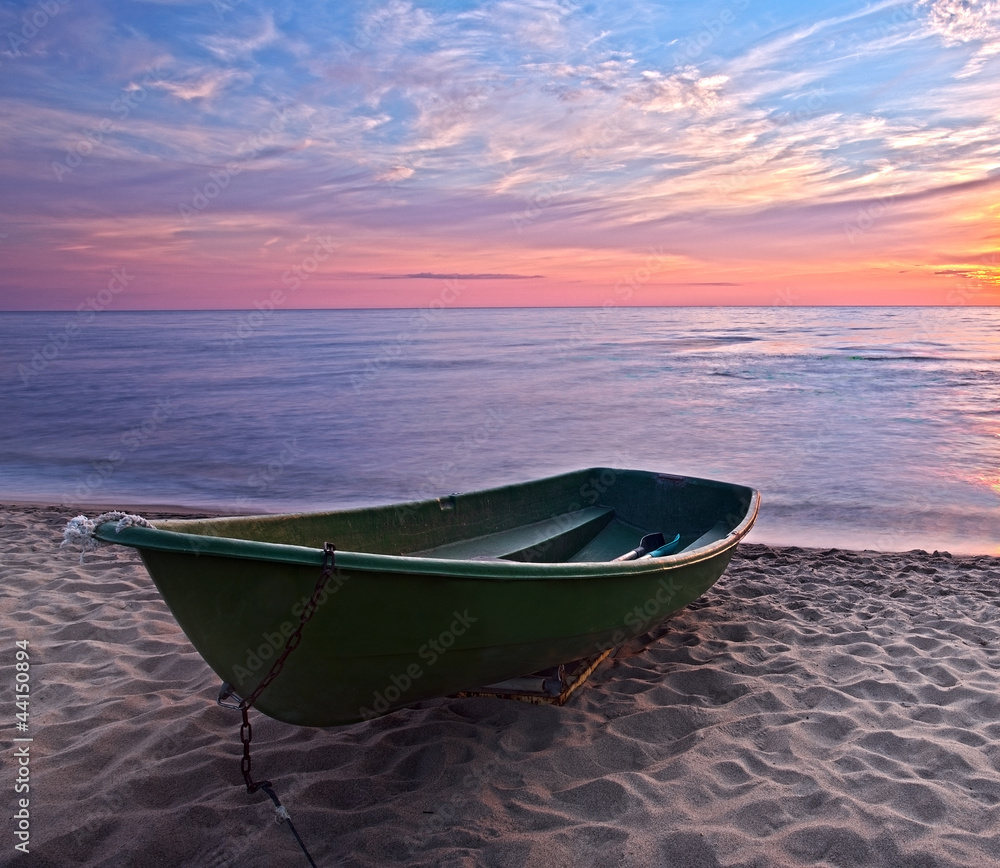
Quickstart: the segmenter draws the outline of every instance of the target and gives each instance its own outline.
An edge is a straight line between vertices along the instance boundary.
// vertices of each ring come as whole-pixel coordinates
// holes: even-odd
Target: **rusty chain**
[[[240,736],[243,747],[243,755],[241,769],[248,793],[252,794],[261,789],[265,790],[280,809],[280,804],[269,790],[271,781],[254,782],[252,775],[252,763],[250,749],[252,738],[252,727],[249,720],[248,712],[264,690],[271,684],[282,670],[289,655],[300,644],[303,628],[313,616],[318,606],[318,600],[336,569],[334,560],[336,547],[327,541],[324,545],[324,556],[321,573],[310,599],[300,615],[298,626],[288,638],[282,652],[276,660],[268,673],[248,697],[240,699],[238,707],[242,713],[242,721]]]

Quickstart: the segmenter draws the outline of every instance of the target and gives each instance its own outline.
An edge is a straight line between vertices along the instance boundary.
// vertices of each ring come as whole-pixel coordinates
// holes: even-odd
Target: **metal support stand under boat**
[[[462,691],[454,695],[461,698],[479,697],[512,699],[537,704],[563,705],[607,657],[616,651],[617,647],[606,650],[599,654],[528,675],[470,690]]]

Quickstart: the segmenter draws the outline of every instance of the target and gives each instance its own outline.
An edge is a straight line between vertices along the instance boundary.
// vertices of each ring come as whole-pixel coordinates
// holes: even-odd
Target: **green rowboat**
[[[447,696],[598,654],[655,626],[705,592],[721,576],[741,538],[750,530],[758,511],[759,493],[743,486],[645,471],[592,468],[536,481],[419,502],[332,512],[163,521],[118,529],[112,520],[97,525],[95,538],[137,548],[155,584],[187,636],[215,672],[240,696],[248,696],[271,670],[315,591],[327,541],[335,545],[335,568],[296,647],[254,706],[279,721],[325,727],[370,718],[424,699]],[[654,532],[675,543],[672,555],[615,560]]]

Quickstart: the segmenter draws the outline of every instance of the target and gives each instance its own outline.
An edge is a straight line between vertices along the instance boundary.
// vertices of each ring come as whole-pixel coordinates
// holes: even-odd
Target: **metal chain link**
[[[240,700],[238,707],[242,713],[242,721],[240,736],[243,747],[243,754],[241,769],[248,793],[254,793],[260,789],[268,789],[271,785],[270,781],[254,782],[252,775],[252,763],[250,749],[252,738],[252,727],[249,720],[248,712],[264,690],[273,682],[282,669],[289,655],[300,644],[303,629],[316,612],[319,598],[336,569],[334,560],[336,547],[327,541],[324,545],[324,557],[321,573],[310,599],[300,615],[299,624],[295,630],[288,638],[282,652],[275,661],[270,671],[247,698]]]

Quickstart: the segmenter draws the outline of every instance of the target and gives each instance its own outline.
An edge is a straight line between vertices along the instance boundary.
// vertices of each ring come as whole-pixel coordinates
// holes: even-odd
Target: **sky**
[[[1000,304],[1000,0],[888,2],[538,0],[257,3],[253,0],[39,0],[0,4],[0,310],[232,309],[523,306],[905,304]]]

